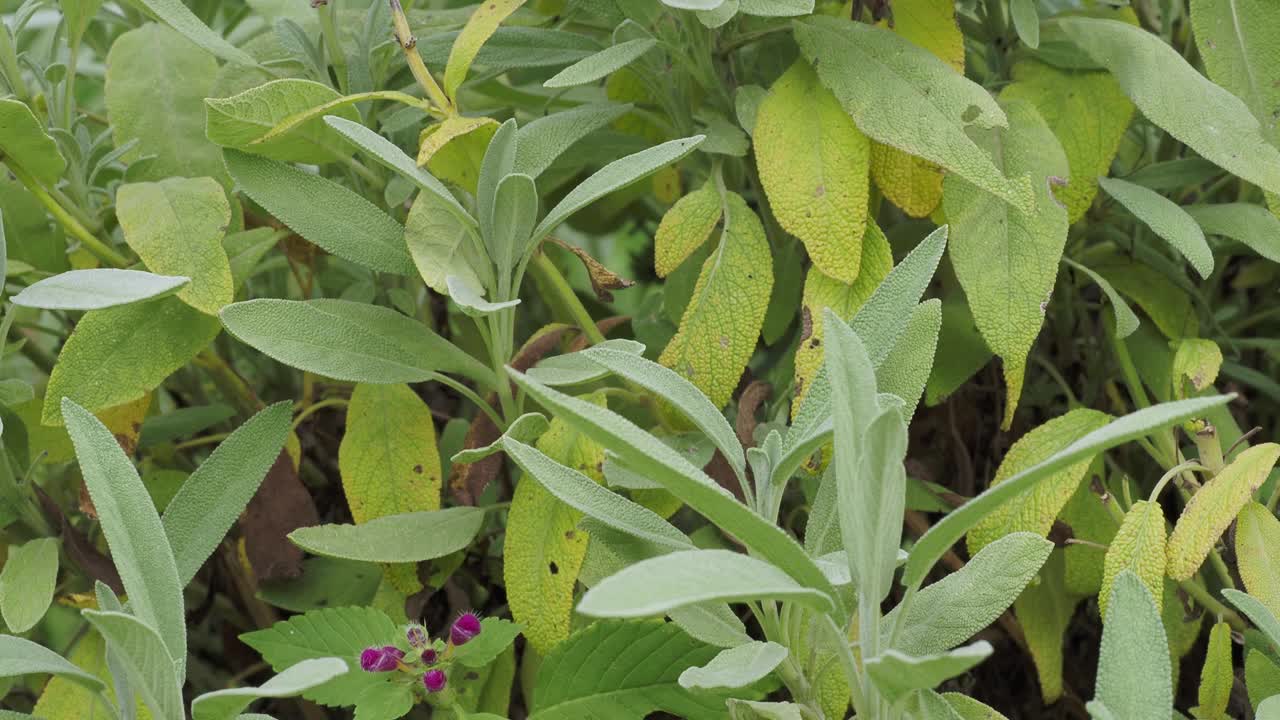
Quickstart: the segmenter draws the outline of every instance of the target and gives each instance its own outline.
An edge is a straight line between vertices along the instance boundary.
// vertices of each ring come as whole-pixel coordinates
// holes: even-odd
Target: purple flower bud
[[[450,629],[450,640],[453,645],[460,646],[465,644],[481,633],[482,627],[479,619],[474,613],[468,612],[459,616]]]
[[[421,649],[427,646],[428,640],[428,635],[423,627],[416,625],[412,625],[406,631],[406,639],[410,646],[416,649]]]
[[[423,683],[428,692],[434,693],[439,692],[444,689],[447,683],[447,678],[443,670],[436,669],[430,670],[423,675]]]
[[[360,662],[362,669],[368,672],[387,672],[397,669],[399,659],[403,658],[404,653],[393,646],[386,646],[379,648],[367,648],[361,653]]]
[[[422,651],[421,658],[424,663],[429,666],[435,665],[438,661],[438,654],[436,650],[432,648],[427,648]]]

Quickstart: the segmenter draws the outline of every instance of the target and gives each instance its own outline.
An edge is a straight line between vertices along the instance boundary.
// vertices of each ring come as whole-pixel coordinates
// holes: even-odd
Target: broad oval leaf
[[[483,524],[485,512],[482,508],[462,506],[441,510],[407,513],[380,517],[358,525],[335,524],[301,528],[290,533],[289,539],[300,547],[316,555],[368,562],[395,563],[413,563],[445,556],[468,546]]]
[[[307,121],[283,135],[264,142],[258,142],[278,125],[295,115],[343,97],[327,85],[300,78],[284,78],[262,84],[230,97],[206,99],[206,135],[211,141],[220,145],[258,154],[281,161],[318,164],[337,160],[350,155],[350,149],[341,137],[318,117]],[[350,105],[331,108],[330,115],[352,122],[359,121],[359,113]]]
[[[53,138],[48,134],[29,106],[14,98],[0,99],[0,155],[4,156],[5,162],[15,164],[39,182],[50,186],[55,185],[66,169],[66,162]]]
[[[788,657],[788,648],[773,642],[752,642],[724,650],[704,666],[686,669],[679,677],[679,684],[686,689],[742,688],[750,685],[766,677]]]
[[[15,305],[52,310],[97,310],[166,296],[174,293],[190,282],[190,277],[159,275],[143,271],[102,268],[85,270],[73,270],[40,280],[25,288],[11,299]]]
[[[380,517],[412,512],[439,510],[441,503],[442,474],[432,414],[424,401],[408,386],[401,384],[376,384],[358,383],[352,393],[347,410],[346,427],[338,452],[338,461],[344,493],[354,521],[358,524]]]
[[[1163,511],[1158,503],[1137,500],[1130,508],[1108,548],[1104,561],[1104,576],[1098,599],[1100,612],[1105,616],[1116,578],[1124,571],[1132,571],[1149,591],[1158,611],[1162,606],[1165,563],[1166,533]]]
[[[0,576],[0,611],[9,632],[25,633],[33,628],[43,618],[53,599],[59,567],[59,541],[54,538],[37,538],[20,545],[15,544],[9,545],[7,558]]]

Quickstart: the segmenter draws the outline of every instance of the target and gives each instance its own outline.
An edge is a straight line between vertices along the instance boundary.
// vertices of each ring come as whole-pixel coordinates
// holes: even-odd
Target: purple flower
[[[425,648],[421,654],[421,658],[424,663],[429,666],[435,665],[438,661],[438,654],[436,650],[432,648]]]
[[[380,648],[371,647],[364,650],[361,655],[360,660],[361,668],[368,672],[388,672],[396,669],[399,661],[404,656],[403,652],[392,646],[385,646]]]
[[[450,640],[453,645],[460,646],[465,644],[481,633],[482,627],[479,619],[474,613],[468,612],[459,616],[450,629]]]
[[[410,646],[416,649],[421,649],[427,646],[428,640],[428,635],[423,627],[416,625],[412,625],[406,631],[406,639]]]
[[[428,692],[435,693],[444,689],[447,683],[447,678],[443,670],[436,669],[430,670],[423,675],[423,683]]]

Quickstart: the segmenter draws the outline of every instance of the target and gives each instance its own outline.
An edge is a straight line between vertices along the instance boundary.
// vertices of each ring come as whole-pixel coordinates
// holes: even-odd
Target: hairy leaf
[[[338,93],[328,86],[307,79],[285,78],[265,83],[230,97],[206,99],[206,136],[214,143],[282,161],[318,164],[338,160],[350,155],[350,149],[343,139],[318,116],[308,120],[284,134],[263,142],[259,142],[277,126],[296,115],[341,98]],[[359,113],[349,104],[332,108],[325,114],[350,121],[359,121]]]
[[[27,633],[43,618],[53,599],[59,566],[59,544],[56,538],[37,538],[20,545],[9,545],[7,557],[0,576],[0,612],[9,631],[16,633]]]
[[[1247,591],[1270,609],[1273,614],[1280,616],[1280,562],[1273,550],[1280,545],[1280,521],[1264,506],[1258,503],[1249,503],[1238,513],[1235,541],[1235,547],[1239,572]]]
[[[1152,190],[1120,179],[1101,177],[1097,179],[1102,188],[1188,260],[1202,278],[1207,278],[1213,269],[1213,255],[1197,222],[1176,204]]]
[[[1159,612],[1150,593],[1134,573],[1126,570],[1117,576],[1105,620],[1098,669],[1095,699],[1089,703],[1091,711],[1096,704],[1102,704],[1112,717],[1139,720],[1167,720],[1173,705],[1170,657]]]
[[[1162,508],[1158,503],[1139,500],[1134,503],[1127,513],[1105,555],[1103,580],[1098,600],[1100,612],[1106,618],[1106,612],[1116,579],[1122,571],[1131,571],[1147,588],[1158,612],[1162,607],[1166,537],[1165,521]]]
[[[301,528],[289,534],[289,539],[302,548],[316,555],[368,562],[397,563],[413,563],[445,556],[466,548],[481,529],[485,513],[483,509],[469,506],[460,506],[434,511],[423,511],[383,516],[357,525],[335,524]],[[412,543],[403,542],[404,538],[414,538]]]
[[[14,305],[54,310],[98,310],[166,296],[174,293],[190,282],[190,277],[157,275],[143,271],[111,269],[70,270],[36,282],[28,286],[12,298]]]

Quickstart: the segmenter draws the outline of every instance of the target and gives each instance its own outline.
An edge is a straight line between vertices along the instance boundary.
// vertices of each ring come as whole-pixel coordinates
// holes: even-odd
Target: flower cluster
[[[441,693],[449,683],[447,673],[454,648],[464,645],[480,635],[483,628],[477,614],[467,612],[459,616],[450,626],[447,642],[439,640],[433,641],[421,625],[411,625],[406,629],[405,639],[410,649],[406,652],[394,646],[368,647],[360,655],[360,667],[367,672],[388,672],[397,671],[420,676],[422,685],[428,693]]]

